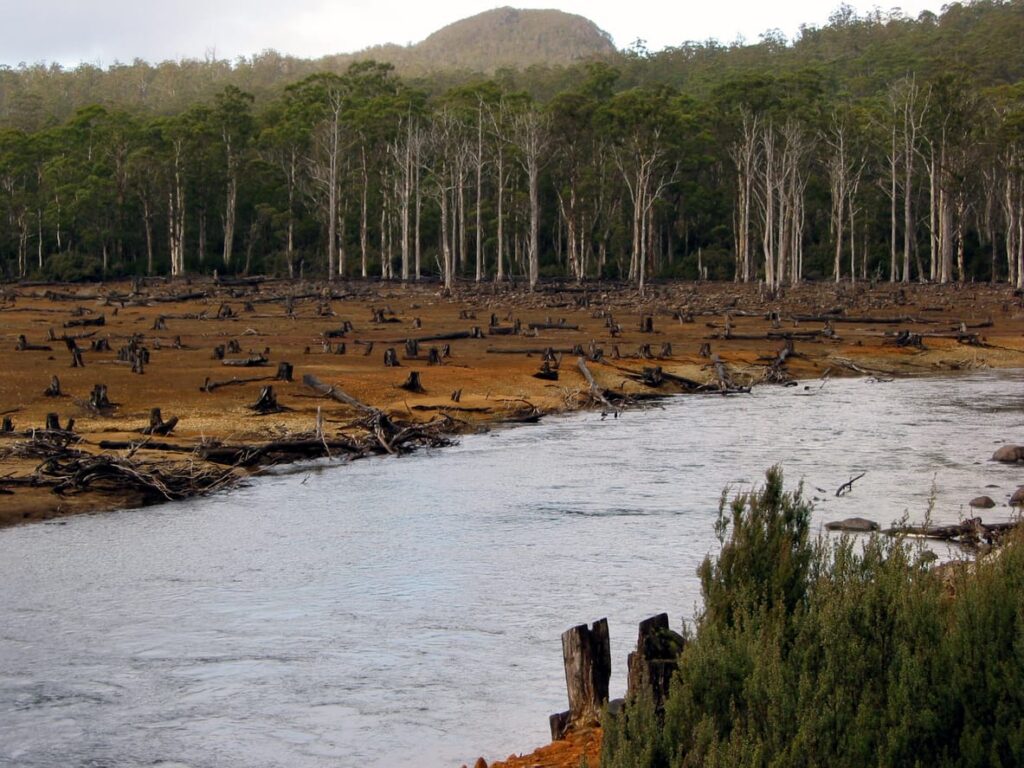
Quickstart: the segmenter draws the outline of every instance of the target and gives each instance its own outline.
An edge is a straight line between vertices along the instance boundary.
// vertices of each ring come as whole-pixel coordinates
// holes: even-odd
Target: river
[[[712,526],[722,488],[747,489],[773,463],[783,464],[788,485],[803,479],[808,496],[817,497],[815,524],[856,514],[887,524],[905,513],[920,520],[931,500],[935,521],[954,521],[969,513],[966,501],[985,492],[1000,504],[985,520],[1008,519],[1007,497],[1024,478],[1020,470],[987,461],[1001,441],[1024,442],[1024,371],[881,382],[859,379],[757,389],[750,397],[677,397],[655,408],[618,417],[579,414],[463,438],[456,447],[398,458],[367,459],[342,467],[312,465],[264,477],[229,495],[0,530],[0,766],[364,767],[458,766],[482,753],[490,760],[547,743],[547,714],[566,708],[559,634],[569,626],[608,616],[612,640],[614,696],[624,691],[625,663],[640,619],[667,610],[675,627],[694,616],[700,597],[695,568],[717,545]],[[863,471],[850,494],[836,499],[835,489]]]

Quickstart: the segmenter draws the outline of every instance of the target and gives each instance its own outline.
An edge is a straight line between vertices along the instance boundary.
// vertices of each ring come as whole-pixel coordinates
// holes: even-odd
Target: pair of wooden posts
[[[621,698],[609,702],[609,684],[611,673],[611,653],[607,619],[600,619],[589,627],[585,624],[573,627],[562,634],[563,659],[570,710],[550,715],[549,722],[553,741],[562,740],[571,729],[598,726],[605,706],[615,713],[625,704]],[[684,645],[684,637],[670,629],[668,615],[663,613],[640,622],[636,650],[628,655],[627,700],[640,695],[650,695],[656,707],[660,711],[668,695],[671,679]]]

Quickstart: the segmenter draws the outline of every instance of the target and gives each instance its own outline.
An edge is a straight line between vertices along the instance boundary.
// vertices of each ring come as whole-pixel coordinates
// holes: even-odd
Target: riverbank
[[[1024,365],[1024,311],[1020,296],[1003,286],[804,285],[772,300],[755,285],[677,283],[653,286],[643,298],[621,285],[552,285],[534,293],[498,286],[462,285],[448,297],[435,286],[369,283],[316,284],[257,279],[237,281],[121,283],[80,286],[10,286],[0,289],[4,373],[0,378],[0,416],[10,419],[13,431],[0,435],[0,488],[4,493],[0,526],[151,503],[155,497],[116,487],[68,487],[59,496],[49,487],[28,485],[41,456],[11,449],[56,414],[62,427],[73,417],[76,450],[129,458],[153,469],[182,464],[227,473],[224,463],[208,466],[190,451],[197,446],[255,446],[314,434],[321,419],[320,439],[357,434],[361,409],[324,397],[301,381],[310,375],[401,424],[430,424],[451,434],[591,406],[616,407],[619,399],[686,392],[710,393],[787,380],[849,375],[908,376]],[[163,420],[180,419],[169,435],[143,436],[155,407]],[[265,386],[272,386],[277,407],[254,409]],[[581,351],[596,382],[593,390],[575,363]],[[109,406],[92,402],[96,384],[105,385]],[[411,372],[418,373],[422,392],[402,389]],[[77,368],[67,338],[81,351]]]

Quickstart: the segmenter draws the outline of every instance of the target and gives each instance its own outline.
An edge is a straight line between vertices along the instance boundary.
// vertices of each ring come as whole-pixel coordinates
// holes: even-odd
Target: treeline
[[[717,559],[707,558],[699,570],[705,607],[680,656],[667,698],[659,708],[647,694],[627,702],[623,715],[605,720],[602,768],[663,768],[759,766],[907,766],[1010,766],[1024,763],[1021,713],[1024,703],[1024,545],[1017,530],[997,553],[972,563],[964,562],[943,574],[932,568],[925,552],[904,541],[874,535],[866,541],[817,542],[809,535],[810,507],[800,494],[784,493],[779,469],[769,471],[765,486],[722,506],[717,528],[723,545]]]
[[[169,90],[170,108],[109,97],[66,116],[47,101],[53,82],[70,94],[79,77],[98,92],[122,71],[6,70],[0,76],[0,203],[0,266],[4,276],[74,279],[133,274],[254,271],[333,278],[343,276],[537,281],[542,275],[645,281],[653,277],[764,280],[771,288],[805,279],[1002,280],[1024,285],[1024,1],[948,5],[942,16],[857,15],[842,7],[824,29],[806,29],[792,46],[771,32],[756,45],[688,45],[649,55],[639,45],[617,57],[571,67],[502,72],[491,78],[439,74],[429,79],[401,79],[391,65],[367,60],[301,77],[269,76],[254,93],[240,86],[249,65],[197,64],[181,84],[205,95],[181,108]],[[149,65],[135,63],[143,90]]]

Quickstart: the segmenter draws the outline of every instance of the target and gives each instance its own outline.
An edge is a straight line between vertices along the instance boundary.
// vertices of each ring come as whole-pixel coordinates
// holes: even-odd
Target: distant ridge
[[[534,65],[567,65],[583,59],[607,56],[616,52],[611,36],[585,17],[556,10],[517,9],[510,7],[500,7],[453,23],[435,32],[419,43],[406,47],[388,45],[371,48],[355,54],[356,59],[374,57],[394,63],[400,70],[415,71],[467,70],[491,73],[500,68],[524,69]]]

